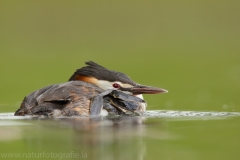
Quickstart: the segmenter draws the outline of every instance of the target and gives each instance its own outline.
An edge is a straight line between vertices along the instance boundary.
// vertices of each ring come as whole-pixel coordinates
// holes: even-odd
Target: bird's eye
[[[118,83],[114,83],[113,86],[115,88],[120,88],[120,85]]]

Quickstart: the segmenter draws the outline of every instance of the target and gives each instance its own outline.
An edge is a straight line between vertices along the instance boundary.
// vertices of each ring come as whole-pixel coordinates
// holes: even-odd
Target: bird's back
[[[14,114],[18,116],[29,115],[36,115],[57,116],[73,116],[78,115],[85,116],[89,116],[90,112],[89,110],[91,99],[103,91],[102,89],[92,84],[81,81],[71,81],[66,83],[51,85],[43,88],[39,90],[33,92],[24,98],[20,108]]]

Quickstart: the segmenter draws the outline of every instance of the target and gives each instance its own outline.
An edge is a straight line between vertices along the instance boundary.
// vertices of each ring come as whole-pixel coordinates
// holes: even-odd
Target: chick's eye
[[[118,83],[114,83],[113,86],[115,88],[120,88],[120,85]]]

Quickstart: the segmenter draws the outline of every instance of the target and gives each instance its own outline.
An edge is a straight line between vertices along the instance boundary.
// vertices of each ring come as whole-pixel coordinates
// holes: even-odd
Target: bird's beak
[[[131,88],[131,92],[135,95],[140,94],[154,94],[165,93],[169,92],[167,90],[160,88],[153,87],[149,86],[137,85],[139,86],[135,86]]]

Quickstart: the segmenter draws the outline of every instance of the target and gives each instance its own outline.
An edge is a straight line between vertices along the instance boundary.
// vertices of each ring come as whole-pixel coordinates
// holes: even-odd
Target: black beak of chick
[[[169,92],[167,90],[160,88],[148,86],[140,85],[136,85],[138,86],[135,86],[131,88],[121,88],[121,90],[126,91],[132,92],[134,94],[132,95],[145,94],[154,94],[165,93]]]

